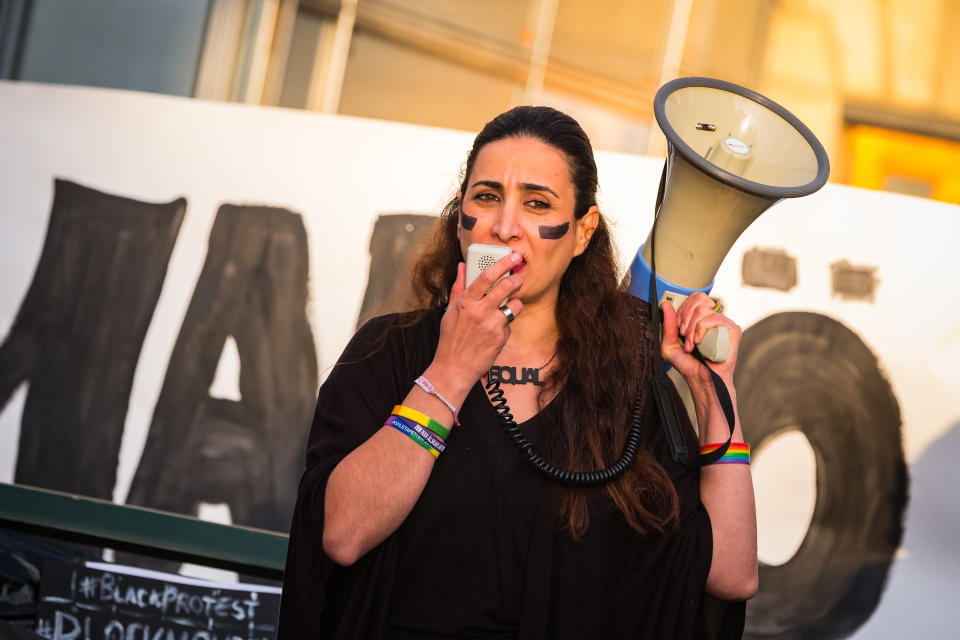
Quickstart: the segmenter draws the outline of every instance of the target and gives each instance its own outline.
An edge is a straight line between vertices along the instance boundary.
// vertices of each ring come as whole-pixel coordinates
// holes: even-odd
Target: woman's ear
[[[580,218],[576,223],[576,241],[574,257],[578,256],[583,253],[588,245],[591,238],[599,223],[599,211],[597,206],[592,206],[585,215]]]

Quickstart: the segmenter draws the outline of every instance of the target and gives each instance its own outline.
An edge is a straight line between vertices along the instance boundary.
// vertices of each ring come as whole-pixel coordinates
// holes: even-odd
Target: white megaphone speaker
[[[709,294],[721,262],[742,232],[765,210],[782,199],[809,195],[822,187],[829,174],[829,161],[822,145],[804,124],[780,105],[755,92],[732,83],[708,78],[693,77],[676,79],[661,86],[654,100],[655,117],[667,140],[667,155],[653,228],[631,264],[629,293],[651,303],[671,302],[676,308],[685,297],[698,291]],[[702,356],[718,363],[726,359],[729,340],[725,328],[711,330],[698,346]]]

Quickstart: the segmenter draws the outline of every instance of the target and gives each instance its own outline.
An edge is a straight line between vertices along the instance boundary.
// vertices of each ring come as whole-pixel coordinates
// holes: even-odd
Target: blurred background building
[[[302,109],[476,131],[492,116],[518,103],[552,104],[579,118],[598,149],[663,155],[663,138],[653,120],[652,101],[658,86],[677,76],[714,76],[746,86],[779,101],[809,126],[826,146],[833,164],[832,181],[960,203],[960,73],[960,0],[80,0],[0,0],[0,79],[73,84],[147,91],[206,99]]]

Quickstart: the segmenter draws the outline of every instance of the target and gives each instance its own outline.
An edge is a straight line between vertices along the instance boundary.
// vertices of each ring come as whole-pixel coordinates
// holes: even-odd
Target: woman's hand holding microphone
[[[465,264],[459,263],[457,277],[451,290],[449,305],[441,321],[439,340],[436,355],[424,375],[436,383],[442,380],[455,405],[462,403],[470,389],[493,364],[509,338],[510,324],[522,311],[523,303],[517,299],[503,301],[516,293],[522,285],[521,275],[509,273],[523,260],[519,253],[511,253],[484,270],[470,285],[466,286]]]

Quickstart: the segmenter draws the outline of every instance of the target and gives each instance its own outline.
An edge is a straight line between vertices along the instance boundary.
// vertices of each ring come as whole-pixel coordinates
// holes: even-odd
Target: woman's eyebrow
[[[549,193],[553,195],[554,197],[559,198],[557,193],[547,186],[539,185],[531,183],[522,183],[519,185],[522,190],[529,191],[540,191]]]
[[[472,187],[483,186],[489,187],[503,192],[503,187],[502,183],[496,181],[488,180],[481,180],[476,182],[471,185]]]
[[[519,186],[522,191],[539,191],[552,194],[554,197],[559,198],[558,194],[552,189],[550,187],[533,183],[520,183]],[[503,186],[500,182],[489,180],[481,180],[470,185],[473,187],[484,186],[498,190],[502,192],[503,190]]]

